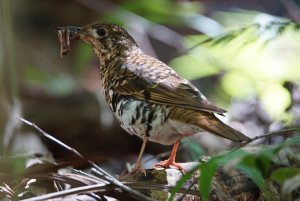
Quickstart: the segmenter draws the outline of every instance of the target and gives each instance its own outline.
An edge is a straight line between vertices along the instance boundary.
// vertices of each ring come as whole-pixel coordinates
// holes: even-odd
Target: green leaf
[[[199,180],[200,194],[203,201],[207,201],[209,200],[209,196],[211,189],[211,185],[212,179],[216,171],[220,164],[219,165],[220,160],[219,158],[215,158],[213,159],[212,159],[208,162],[200,166],[200,175]]]
[[[211,190],[211,185],[213,177],[220,166],[235,167],[245,173],[260,189],[263,192],[266,199],[272,199],[272,192],[269,191],[265,183],[265,178],[269,178],[270,171],[270,167],[273,160],[277,155],[280,150],[284,147],[300,143],[300,135],[292,138],[281,144],[268,148],[264,148],[258,153],[250,153],[239,149],[232,151],[213,157],[205,163],[201,164],[192,171],[183,176],[182,178],[172,190],[169,200],[170,201],[174,198],[175,193],[179,190],[190,177],[192,173],[198,169],[200,170],[200,175],[198,183],[199,183],[201,200],[208,201]],[[280,172],[285,170],[278,170],[279,172],[272,173],[271,178],[275,180],[275,181],[279,181],[281,177],[283,177],[284,173]],[[289,183],[284,184],[289,187],[295,188],[299,183]],[[300,171],[300,167],[299,170],[292,170],[293,173],[290,173],[292,176]]]
[[[201,198],[204,201],[208,201],[211,189],[211,185],[213,177],[219,166],[226,164],[230,165],[230,161],[236,162],[233,160],[240,160],[246,156],[250,154],[246,152],[241,150],[235,150],[229,152],[222,155],[217,156],[211,159],[207,162],[200,165],[199,170],[200,168],[200,173],[199,182]]]
[[[271,179],[272,179],[278,183],[282,185],[286,180],[295,176],[298,174],[300,174],[300,168],[292,167],[286,167],[282,168],[279,168],[273,171],[271,175]]]
[[[182,22],[181,18],[184,17],[196,15],[199,12],[200,4],[199,2],[180,2],[168,0],[140,0],[133,3],[129,0],[122,2],[121,7],[127,10],[143,17],[154,22],[162,24],[181,24]]]
[[[265,178],[269,177],[270,171],[270,166],[274,158],[278,153],[280,150],[282,146],[278,145],[270,148],[266,148],[262,149],[259,153],[255,154],[250,154],[238,163],[236,167],[242,171],[250,178],[255,182],[260,189],[263,190],[265,186],[264,184]]]
[[[253,182],[255,182],[257,186],[261,189],[263,189],[264,183],[264,179],[260,170],[257,166],[256,156],[252,155],[248,155],[250,156],[245,157],[236,167],[246,174],[249,178],[251,178]]]
[[[207,36],[199,35],[187,36],[184,44],[189,51],[185,54],[172,60],[171,65],[184,77],[188,79],[195,79],[201,77],[222,73],[224,75],[221,81],[222,90],[230,97],[237,97],[241,99],[246,99],[253,96],[257,96],[263,107],[269,115],[271,119],[282,121],[286,123],[291,122],[292,116],[286,109],[290,104],[291,98],[287,89],[281,85],[287,80],[297,83],[300,81],[300,70],[299,66],[300,62],[299,51],[300,45],[300,26],[289,21],[262,13],[240,13],[232,18],[232,13],[223,16],[220,20],[237,21],[237,23],[232,27],[225,26],[233,31],[211,38]],[[289,50],[284,54],[280,54],[283,48]],[[245,18],[240,18],[244,15],[248,16]]]
[[[281,148],[280,144],[279,146],[272,147],[270,148],[266,148],[261,151],[260,152],[256,157],[256,164],[262,174],[265,178],[268,177],[269,177],[270,171],[270,166],[272,162],[272,161],[276,155],[277,155]]]
[[[300,144],[300,135],[287,139],[284,143],[283,146],[290,146],[296,144]],[[300,128],[299,129],[300,131]]]

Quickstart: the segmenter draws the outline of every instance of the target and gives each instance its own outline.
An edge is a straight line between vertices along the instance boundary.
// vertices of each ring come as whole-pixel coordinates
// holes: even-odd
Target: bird
[[[185,171],[183,167],[175,161],[177,150],[181,139],[188,136],[203,132],[208,132],[235,142],[239,142],[248,141],[250,138],[229,126],[217,118],[216,114],[223,115],[226,111],[214,105],[189,81],[180,76],[175,70],[163,62],[143,52],[130,34],[122,27],[112,23],[99,23],[97,22],[80,27],[70,26],[57,27],[57,32],[61,45],[61,55],[67,54],[70,49],[70,41],[79,40],[89,44],[99,59],[100,67],[101,84],[104,92],[105,98],[121,127],[131,135],[135,135],[143,139],[142,146],[136,162],[132,172],[143,171],[142,158],[147,142],[150,141],[165,145],[174,145],[169,158],[154,165],[157,168],[175,168],[181,171]]]

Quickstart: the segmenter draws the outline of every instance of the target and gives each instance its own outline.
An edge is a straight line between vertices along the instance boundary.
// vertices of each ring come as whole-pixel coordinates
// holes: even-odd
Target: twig
[[[100,182],[108,184],[108,182],[104,180],[93,175],[87,173],[80,170],[75,170],[77,169],[70,168],[71,170],[72,171],[78,174],[80,174],[89,178],[92,179],[96,180],[98,183]]]
[[[3,183],[0,187],[0,193],[4,193],[6,195],[4,196],[10,199],[13,197],[14,193],[14,191],[9,187],[11,186],[9,186],[5,183]]]
[[[102,192],[108,189],[111,189],[111,187],[104,184],[95,184],[91,185],[73,188],[68,190],[63,190],[65,191],[51,193],[44,195],[32,198],[21,200],[24,201],[40,201],[62,197],[64,197],[75,194],[91,193]],[[131,186],[134,188],[142,190],[158,190],[162,191],[169,192],[172,187],[174,186],[162,185],[147,183],[145,186],[145,183],[141,182],[130,182],[127,184]],[[199,191],[190,190],[189,188],[189,194],[194,195],[198,195]],[[178,191],[178,193],[183,192],[184,188],[183,188]]]
[[[94,184],[96,185],[91,185],[79,187],[74,188],[58,192],[50,193],[36,197],[31,198],[22,200],[23,201],[41,201],[51,199],[68,196],[71,195],[75,194],[90,193],[100,192],[106,190],[106,187],[108,187],[104,184]]]
[[[197,179],[191,183],[185,191],[177,200],[178,201],[182,201],[185,197],[188,193],[189,195],[189,191],[190,192],[192,187],[197,183],[198,183],[198,179]]]
[[[130,188],[119,181],[98,166],[93,162],[85,158],[75,149],[65,144],[44,131],[35,124],[31,122],[20,117],[16,117],[21,121],[37,130],[40,134],[42,136],[58,144],[69,151],[73,153],[77,156],[85,161],[89,164],[96,170],[97,170],[99,176],[100,176],[105,180],[114,185],[138,199],[141,200],[149,201],[153,201],[154,200],[137,191]]]
[[[244,142],[240,144],[241,145],[236,148],[237,149],[238,149],[245,146],[250,143],[259,139],[265,138],[269,138],[275,136],[280,135],[285,132],[291,131],[300,130],[300,128],[296,127],[294,128],[290,128],[281,130],[268,133],[260,136],[256,136],[252,138],[247,141]]]

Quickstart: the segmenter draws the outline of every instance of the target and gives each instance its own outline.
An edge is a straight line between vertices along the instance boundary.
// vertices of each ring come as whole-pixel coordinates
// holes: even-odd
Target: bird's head
[[[136,43],[132,37],[128,34],[126,30],[119,26],[111,23],[94,23],[81,27],[67,26],[58,28],[57,32],[60,38],[61,44],[66,44],[66,47],[61,46],[63,50],[62,54],[67,54],[70,49],[67,44],[71,43],[67,40],[72,40],[79,39],[91,45],[94,51],[98,56],[101,60],[106,57],[125,54],[133,50],[138,49]]]

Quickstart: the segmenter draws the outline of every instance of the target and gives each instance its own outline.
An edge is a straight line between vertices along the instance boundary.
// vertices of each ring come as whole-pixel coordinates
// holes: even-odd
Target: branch
[[[23,122],[37,130],[42,136],[55,142],[85,161],[90,164],[99,177],[109,183],[86,183],[87,186],[74,187],[74,188],[58,192],[51,193],[33,198],[27,199],[24,201],[39,201],[47,199],[51,199],[73,195],[75,196],[81,194],[98,193],[101,195],[106,195],[110,193],[120,193],[117,189],[121,189],[126,192],[131,196],[139,200],[153,201],[154,200],[166,200],[169,194],[167,194],[173,190],[174,185],[181,180],[182,176],[183,176],[181,172],[175,169],[161,169],[163,170],[151,169],[146,170],[146,177],[144,173],[136,173],[123,178],[122,183],[107,173],[95,164],[92,162],[84,158],[79,152],[53,137],[34,124],[22,118],[18,118]],[[246,197],[249,200],[257,200],[260,192],[259,188],[242,172],[236,169],[224,166],[217,169],[212,180],[212,185],[213,187],[210,196],[210,200],[223,200],[234,199],[238,200]],[[190,162],[181,164],[191,177],[176,192],[175,196],[176,200],[180,200],[184,201],[189,200],[199,200],[199,190],[202,186],[198,186],[199,178],[199,174],[205,174],[205,172],[200,172],[198,171],[200,163],[196,162]],[[282,130],[255,137],[242,144],[239,148],[244,146],[258,139],[272,137],[288,131],[300,130],[300,128],[290,128],[288,129]],[[82,181],[81,176],[70,177],[70,175],[63,175],[70,178],[65,181]],[[96,182],[100,182],[92,179],[90,175],[83,173],[82,176],[87,177],[87,181]],[[281,154],[279,158],[284,158],[293,161],[293,157]],[[53,179],[61,182],[64,177],[58,177]],[[274,167],[278,167],[278,162],[274,161]],[[141,191],[147,195],[151,196],[151,198],[137,191],[137,190]],[[287,150],[285,154],[291,154]],[[120,196],[124,196],[124,194],[120,194]],[[281,159],[277,161],[282,161]]]
[[[106,185],[104,184],[94,184],[96,185],[91,185],[74,188],[58,192],[50,193],[36,197],[22,200],[25,201],[42,201],[46,200],[51,199],[68,196],[70,195],[86,193],[93,193],[102,191],[106,190]]]
[[[137,191],[130,188],[119,181],[98,166],[93,162],[85,158],[75,149],[65,144],[52,136],[44,131],[35,124],[31,122],[20,117],[16,117],[24,123],[32,127],[38,131],[41,136],[46,138],[56,143],[74,154],[92,166],[101,178],[128,193],[139,200],[152,201],[154,200]]]
[[[293,131],[300,130],[300,127],[296,127],[294,128],[282,129],[282,130],[271,132],[260,136],[256,136],[250,139],[249,140],[242,143],[236,148],[234,149],[238,149],[243,147],[250,143],[259,139],[265,138],[269,138],[279,135],[283,135],[281,134],[289,131]]]

